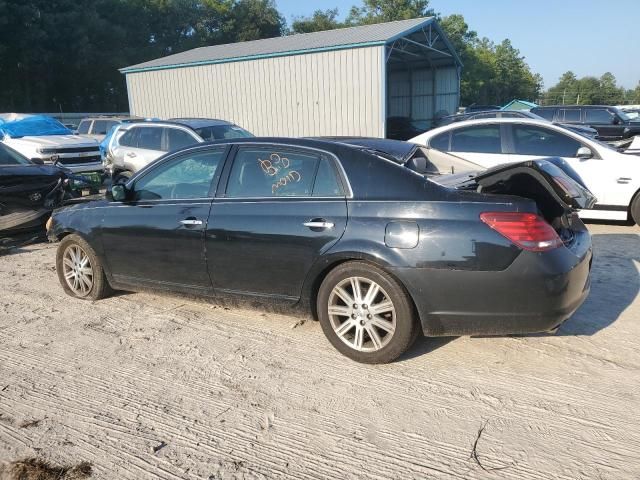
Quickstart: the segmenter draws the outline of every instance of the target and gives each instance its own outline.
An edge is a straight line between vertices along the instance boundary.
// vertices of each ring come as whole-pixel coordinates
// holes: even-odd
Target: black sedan
[[[328,339],[341,352],[354,360],[370,363],[389,362],[403,353],[421,331],[426,336],[521,333],[553,330],[579,307],[589,292],[591,237],[573,210],[595,201],[591,195],[555,165],[543,160],[491,169],[479,175],[456,172],[453,180],[432,163],[427,150],[413,150],[411,158],[387,154],[369,143],[332,139],[249,138],[203,144],[169,154],[139,172],[124,185],[115,185],[105,199],[71,205],[56,211],[48,227],[50,240],[58,240],[57,271],[62,288],[70,295],[95,301],[114,289],[133,290],[152,288],[205,295],[233,295],[305,305],[317,316]]]
[[[23,230],[42,227],[53,209],[60,205],[64,197],[68,178],[68,172],[56,166],[36,164],[11,148],[0,143],[0,237]]]

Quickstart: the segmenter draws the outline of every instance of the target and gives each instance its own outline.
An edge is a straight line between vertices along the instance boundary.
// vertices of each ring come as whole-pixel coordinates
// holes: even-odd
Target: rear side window
[[[559,112],[559,116],[558,120],[563,122],[570,123],[579,123],[581,120],[581,109],[561,109]]]
[[[431,139],[429,146],[434,149],[445,152],[449,150],[449,144],[450,132],[446,132],[436,136]]]
[[[495,118],[499,115],[498,114],[497,112],[488,112],[484,113],[478,114],[469,117],[469,119],[480,119]]]
[[[314,184],[313,193],[313,197],[327,197],[342,196],[343,194],[335,169],[331,162],[324,157],[320,162]]]
[[[541,127],[524,125],[513,125],[513,131],[515,154],[543,156],[575,157],[578,149],[582,146],[580,142],[562,133]]]
[[[163,129],[156,127],[143,127],[138,129],[140,130],[138,141],[138,148],[144,149],[155,150],[159,151],[162,150],[162,133]]]
[[[605,109],[585,109],[585,122],[595,124],[613,124],[614,117],[612,113]]]
[[[451,145],[450,151],[457,152],[472,152],[479,153],[498,154],[502,153],[500,135],[500,125],[479,125],[470,127],[456,129],[452,132]]]
[[[167,136],[167,151],[174,151],[197,143],[194,137],[187,132],[186,131],[174,128],[166,128]]]
[[[82,121],[81,121],[77,129],[78,133],[81,134],[87,134],[91,125],[91,121],[89,120],[84,120]]]
[[[107,132],[107,126],[109,122],[108,122],[104,120],[97,120],[93,122],[92,134],[101,135],[105,135]]]
[[[233,164],[226,190],[226,196],[232,198],[257,197],[262,198],[275,197],[300,197],[311,196],[314,179],[321,159],[319,154],[293,150],[284,150],[276,147],[268,148],[248,147],[239,149]]]
[[[531,110],[531,112],[549,121],[553,121],[555,112],[555,108],[535,108]]]

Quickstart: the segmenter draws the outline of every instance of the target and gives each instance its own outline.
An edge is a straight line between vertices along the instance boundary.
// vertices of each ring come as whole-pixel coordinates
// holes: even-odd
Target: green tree
[[[371,24],[436,15],[433,9],[429,8],[429,0],[364,0],[362,7],[353,6],[346,20],[346,24],[351,25],[356,25]]]
[[[578,79],[573,72],[570,71],[563,74],[557,84],[548,89],[543,96],[545,104],[605,104],[609,105],[614,104],[624,103],[626,94],[625,90],[617,85],[617,82],[613,73],[607,72],[599,78],[592,76],[586,76]]]
[[[337,8],[333,9],[323,10],[316,10],[311,17],[296,17],[292,23],[291,32],[294,33],[307,33],[335,29],[344,27],[345,25],[337,20],[339,12]]]

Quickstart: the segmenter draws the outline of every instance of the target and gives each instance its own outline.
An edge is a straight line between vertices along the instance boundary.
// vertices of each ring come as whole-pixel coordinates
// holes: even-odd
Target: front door
[[[337,242],[345,230],[347,217],[344,179],[340,176],[335,158],[328,154],[310,149],[262,145],[240,145],[229,171],[225,192],[214,200],[207,229],[206,245],[210,275],[216,292],[231,292],[265,296],[274,296],[292,300],[299,298],[306,275],[316,259]]]
[[[585,108],[584,111],[585,123],[598,131],[598,138],[605,140],[614,140],[623,138],[623,133],[625,126],[619,123],[620,120],[615,113],[605,108]]]
[[[213,189],[225,157],[226,147],[210,147],[171,157],[149,170],[141,177],[135,178],[130,186],[131,198],[124,202],[114,202],[105,209],[102,231],[103,246],[107,263],[116,281],[150,285],[176,289],[186,288],[210,292],[212,288],[207,270],[204,243],[204,236],[213,196]]]

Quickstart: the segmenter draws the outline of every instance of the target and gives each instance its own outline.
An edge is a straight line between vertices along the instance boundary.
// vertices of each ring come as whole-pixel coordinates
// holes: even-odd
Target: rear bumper
[[[423,331],[426,336],[495,335],[542,332],[554,329],[573,314],[588,296],[590,288],[590,273],[592,254],[590,237],[587,232],[577,240],[578,244],[570,250],[564,247],[543,253],[523,251],[508,268],[502,271],[469,271],[408,268],[393,269],[393,273],[403,282],[414,300],[421,320]]]

